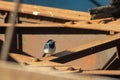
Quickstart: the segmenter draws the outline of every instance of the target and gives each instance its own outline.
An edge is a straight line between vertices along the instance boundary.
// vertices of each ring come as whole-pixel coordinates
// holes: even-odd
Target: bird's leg
[[[46,57],[50,57],[52,55],[50,54],[46,54]]]

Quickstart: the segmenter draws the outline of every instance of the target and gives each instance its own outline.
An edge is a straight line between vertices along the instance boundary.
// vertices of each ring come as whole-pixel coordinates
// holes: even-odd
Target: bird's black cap
[[[52,39],[50,39],[46,42],[52,42],[50,41],[56,42]]]

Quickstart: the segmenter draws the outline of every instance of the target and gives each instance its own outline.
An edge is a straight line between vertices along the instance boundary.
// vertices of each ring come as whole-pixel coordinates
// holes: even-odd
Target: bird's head
[[[54,48],[55,46],[55,41],[51,39],[47,41],[47,45],[48,44],[50,48]]]
[[[51,39],[47,41],[47,43],[52,44],[56,42],[57,41],[55,41],[52,39]]]

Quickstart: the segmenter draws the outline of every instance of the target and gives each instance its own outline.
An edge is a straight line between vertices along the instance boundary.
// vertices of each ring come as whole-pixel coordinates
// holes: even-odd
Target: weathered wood
[[[49,17],[62,19],[71,20],[83,20],[86,19],[84,20],[88,19],[86,17],[90,16],[89,15],[88,13],[76,11],[68,10],[53,8],[45,7],[41,6],[31,5],[25,4],[21,4],[21,8],[19,10],[20,13],[31,14],[31,15],[40,16],[44,16]],[[11,11],[13,10],[13,3],[4,1],[0,1],[1,5],[0,6],[0,10]],[[6,7],[3,6],[6,5]]]
[[[10,50],[11,45],[14,34],[15,26],[16,19],[19,8],[20,2],[20,0],[16,0],[14,5],[13,12],[12,12],[10,17],[8,21],[8,23],[11,23],[11,26],[9,27],[7,27],[5,35],[6,36],[6,40],[4,42],[2,47],[0,59],[3,60],[7,60],[8,54]]]
[[[117,50],[117,57],[120,61],[120,45],[119,44],[116,46]]]
[[[53,56],[46,58],[48,57],[44,58],[40,58],[41,61],[37,61],[36,58],[32,57],[19,54],[11,53],[10,56],[15,60],[21,64],[24,65],[27,64],[31,66],[37,66],[42,67],[46,66],[50,67],[54,66],[59,67],[69,66],[68,67],[70,66],[62,64],[49,61],[49,60],[57,58],[58,57],[53,57]],[[26,64],[24,64],[24,63],[25,63]]]
[[[66,23],[68,24],[54,23],[49,23],[45,24],[47,23],[43,24],[45,23],[37,24],[16,24],[16,27],[27,27],[40,28],[46,27],[53,28],[51,27],[60,28],[62,27],[63,28],[71,28],[75,29],[73,28],[77,29],[81,29],[94,30],[104,31],[108,31],[112,32],[110,31],[115,32],[120,32],[120,26],[115,23],[109,24],[89,24],[83,23],[81,26],[81,22],[79,22],[75,24],[70,24]],[[10,24],[0,24],[0,27],[10,27]]]
[[[28,62],[32,62],[36,60],[34,57],[27,56],[20,54],[10,53],[9,55],[15,60],[20,63]]]
[[[82,75],[83,74],[89,74],[102,75],[120,75],[120,70],[94,70],[90,71],[83,71]]]
[[[94,41],[84,45],[82,45],[78,47],[72,49],[68,49],[68,51],[74,52],[81,51],[86,49],[95,47],[101,45],[112,42],[119,40],[120,40],[120,33],[117,34],[113,36],[110,36],[103,39]],[[113,44],[113,46],[116,46],[116,44]],[[109,44],[109,46],[110,46],[110,45]]]
[[[14,26],[19,27],[30,27],[34,28],[43,27],[64,27],[64,25],[59,23],[52,23],[48,24],[17,24]],[[11,24],[0,24],[0,27],[10,27]]]
[[[82,75],[85,74],[92,74],[92,71],[83,71],[83,72],[79,74],[79,73],[74,74],[72,73],[67,73],[63,71],[62,72],[60,71],[54,70],[50,68],[46,67],[39,67],[41,68],[37,67],[21,66],[14,64],[6,62],[1,62],[0,60],[0,79],[3,80],[16,80],[16,78],[20,80],[24,80],[22,79],[29,80],[51,80],[55,79],[60,80],[80,80],[78,79],[87,80],[91,80],[89,79],[96,80],[102,80],[100,79],[107,80],[119,80],[119,78],[115,78],[102,76],[99,76],[99,74],[108,75],[119,75],[120,71],[93,71],[93,74],[98,74],[96,75]]]
[[[42,68],[36,67],[26,67],[28,66],[25,67],[14,64],[9,63],[5,62],[0,62],[0,72],[1,70],[0,76],[1,74],[0,78],[3,80],[16,80],[16,78],[20,80],[24,80],[22,79],[29,80],[35,80],[33,79],[38,80],[51,80],[55,79],[60,80],[72,80],[75,78],[70,76],[70,77],[66,74],[67,75],[63,77],[60,75],[61,73],[55,71],[50,68],[46,67],[40,67]],[[77,76],[76,79],[78,79]]]
[[[120,26],[116,24],[120,23],[118,22],[120,21],[113,21],[115,22],[104,24],[100,24],[96,23],[90,24],[78,22],[74,23],[75,24],[69,23],[67,23],[63,26],[70,28],[71,27],[72,28],[76,28],[81,29],[79,28],[84,29],[96,30],[107,31],[120,32]]]
[[[82,45],[78,47],[66,50],[56,54],[56,55],[60,57],[56,59],[53,59],[52,61],[64,63],[68,62],[72,60],[78,59],[78,58],[86,56],[92,54],[90,53],[94,53],[110,48],[116,46],[120,40],[120,34],[115,34],[117,35],[107,37],[103,39],[94,41],[90,43],[83,45]]]

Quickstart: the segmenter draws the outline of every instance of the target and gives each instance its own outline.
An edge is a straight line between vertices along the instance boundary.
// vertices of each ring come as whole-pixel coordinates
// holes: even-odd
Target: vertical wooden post
[[[17,15],[17,14],[19,7],[20,0],[15,0],[15,2],[14,11],[12,12],[11,13],[10,17],[8,22],[11,23],[10,27],[7,27],[5,37],[6,35],[6,39],[5,42],[4,42],[2,47],[1,56],[0,55],[2,61],[3,60],[7,60],[8,54],[10,49],[13,36],[15,27],[15,23]]]

